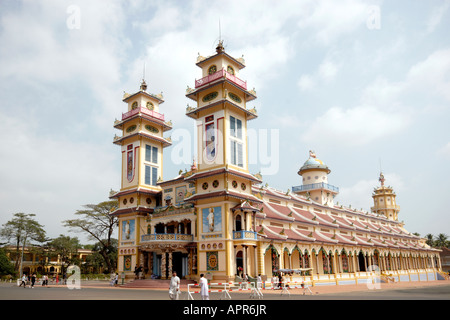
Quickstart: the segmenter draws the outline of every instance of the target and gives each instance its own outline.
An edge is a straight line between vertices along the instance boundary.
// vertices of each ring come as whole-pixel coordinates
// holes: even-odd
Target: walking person
[[[200,291],[202,299],[203,300],[209,300],[208,280],[204,277],[204,274],[201,274],[200,277]]]
[[[262,289],[262,279],[261,274],[258,274],[257,281],[257,289]]]
[[[169,296],[171,300],[177,300],[179,299],[180,289],[180,278],[178,277],[176,272],[174,271],[172,275],[172,276],[169,289]]]
[[[247,274],[243,274],[243,284],[242,288],[245,289],[249,288],[248,287],[248,278]]]
[[[310,286],[305,283],[303,282],[302,281],[301,286],[303,289],[303,295],[305,295],[308,291],[311,295],[313,294],[310,288],[308,287]]]
[[[22,278],[21,279],[21,285],[20,283],[19,287],[22,286],[22,283],[25,289],[26,287],[27,278],[26,274],[23,274]]]
[[[34,288],[34,286],[36,279],[36,275],[34,272],[33,275],[31,277],[31,288]]]

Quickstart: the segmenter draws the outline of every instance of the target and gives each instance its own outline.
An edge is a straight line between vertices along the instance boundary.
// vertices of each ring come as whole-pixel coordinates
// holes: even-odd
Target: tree
[[[445,234],[441,233],[436,237],[435,244],[435,246],[438,247],[447,247],[449,243],[448,238],[449,237]]]
[[[98,242],[89,246],[89,248],[93,253],[87,257],[85,268],[92,267],[98,274],[102,270],[105,265],[105,262],[103,258],[100,253],[99,253],[102,247],[101,243]],[[117,261],[118,243],[118,239],[111,239],[111,245],[108,249],[108,253],[110,260],[112,264],[111,266],[113,269],[117,269]]]
[[[9,275],[14,275],[15,273],[14,266],[11,262],[4,249],[0,248],[0,276]]]
[[[0,235],[4,238],[13,243],[16,247],[16,257],[15,268],[16,272],[20,267],[20,276],[22,276],[22,267],[23,255],[25,247],[28,241],[32,240],[41,243],[47,240],[45,237],[45,232],[42,225],[40,225],[35,219],[34,221],[35,214],[16,213],[13,219],[4,224],[2,230],[0,231]],[[21,254],[19,256],[20,246],[22,246]]]
[[[48,244],[51,254],[55,255],[59,255],[61,262],[63,275],[65,272],[67,267],[72,264],[79,264],[79,260],[77,254],[79,248],[81,247],[78,238],[72,238],[69,236],[60,235],[59,237],[52,240]]]
[[[426,242],[426,244],[430,246],[430,247],[434,247],[434,236],[431,234],[427,234],[425,238],[427,239]]]
[[[118,224],[118,218],[109,214],[114,209],[118,207],[118,203],[116,199],[111,201],[105,201],[98,204],[92,204],[84,205],[85,210],[79,210],[74,214],[82,217],[83,218],[63,221],[64,226],[71,228],[71,231],[82,232],[88,235],[89,239],[94,240],[100,244],[99,253],[103,258],[108,272],[112,272],[114,264],[110,254],[112,246],[112,234],[115,228]]]

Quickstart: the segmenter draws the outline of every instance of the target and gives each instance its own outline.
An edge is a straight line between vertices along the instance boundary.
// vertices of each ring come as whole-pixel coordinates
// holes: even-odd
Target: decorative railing
[[[233,231],[233,239],[236,240],[257,240],[257,233],[253,231],[239,230],[241,231]]]
[[[140,113],[150,116],[159,120],[164,121],[164,115],[150,109],[142,107],[139,107],[135,109],[122,114],[122,120],[124,120],[137,114]]]
[[[203,86],[216,80],[221,78],[225,78],[229,80],[235,84],[239,86],[245,90],[247,90],[247,85],[246,81],[244,81],[229,73],[223,69],[221,69],[215,73],[204,77],[198,80],[195,80],[195,88],[197,88]]]
[[[193,235],[191,234],[185,234],[167,233],[163,233],[161,234],[150,234],[142,235],[141,238],[141,242],[158,241],[187,241],[192,242],[193,240]]]
[[[316,183],[312,184],[297,186],[292,187],[292,191],[295,192],[299,192],[311,190],[320,189],[325,189],[330,190],[335,192],[339,192],[339,188],[329,184],[325,183]]]

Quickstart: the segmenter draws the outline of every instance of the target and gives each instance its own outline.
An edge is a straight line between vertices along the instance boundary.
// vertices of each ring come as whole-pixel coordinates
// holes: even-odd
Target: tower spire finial
[[[143,79],[141,79],[145,81],[145,78],[146,64],[144,60],[143,73]]]
[[[380,175],[379,180],[381,184],[382,187],[384,187],[384,183],[385,179],[383,174],[380,170]]]
[[[219,43],[222,39],[221,38],[221,30],[220,17],[219,19]]]
[[[145,81],[145,63],[144,61],[143,71],[143,75],[140,88],[142,91],[146,91],[147,87],[147,85]]]
[[[385,179],[383,174],[382,171],[381,158],[379,159],[380,173],[379,180],[381,184],[381,187],[384,187],[384,183]]]
[[[216,48],[216,52],[219,53],[223,52],[224,51],[223,42],[221,35],[221,30],[220,17],[219,19],[219,42],[217,47]]]

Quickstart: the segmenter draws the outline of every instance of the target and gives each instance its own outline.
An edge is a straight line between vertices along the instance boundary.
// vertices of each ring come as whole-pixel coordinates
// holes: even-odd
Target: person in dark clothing
[[[32,273],[34,274],[31,276],[31,288],[34,288],[34,286],[36,279],[36,274]]]

